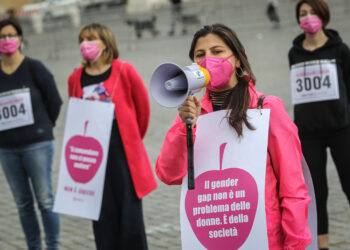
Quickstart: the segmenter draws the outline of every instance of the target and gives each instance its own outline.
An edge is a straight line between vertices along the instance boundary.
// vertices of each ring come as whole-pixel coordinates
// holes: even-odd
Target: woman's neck
[[[13,73],[17,69],[24,59],[24,56],[18,49],[14,54],[10,55],[2,55],[1,66],[2,70],[7,74],[9,74]]]
[[[86,66],[85,71],[90,75],[99,75],[105,72],[110,68],[111,64],[112,63],[106,63],[104,59],[101,56],[99,59],[94,62],[90,62],[89,65]]]
[[[324,32],[323,29],[320,29],[316,34],[312,35],[308,33],[305,33],[305,38],[302,43],[302,45],[304,49],[309,51],[313,51],[323,46],[328,40],[328,38]]]

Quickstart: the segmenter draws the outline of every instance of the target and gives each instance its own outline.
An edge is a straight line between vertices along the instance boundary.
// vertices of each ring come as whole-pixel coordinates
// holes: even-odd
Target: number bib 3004
[[[30,93],[29,88],[19,89],[0,93],[0,131],[6,130],[10,129],[24,126],[29,125],[34,123]]]
[[[291,70],[291,78],[292,96],[292,100],[293,104],[298,104],[321,101],[339,99],[339,92],[338,77],[336,63],[335,59],[330,60],[317,60],[300,63],[292,65]]]

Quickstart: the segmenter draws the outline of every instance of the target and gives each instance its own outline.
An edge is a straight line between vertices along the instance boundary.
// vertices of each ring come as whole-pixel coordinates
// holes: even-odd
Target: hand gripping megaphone
[[[188,95],[197,93],[198,92],[209,83],[210,77],[209,73],[206,69],[199,66],[198,64],[194,63],[188,66],[182,68],[174,63],[165,63],[158,66],[153,73],[151,78],[150,89],[152,95],[159,104],[166,107],[175,107],[181,105],[186,99]],[[188,166],[188,189],[195,189],[194,174],[193,145],[192,126],[190,122],[186,124],[187,138]]]
[[[204,87],[209,83],[210,77],[208,71],[204,68],[195,63],[188,66],[182,68],[174,63],[163,63],[156,68],[152,75],[150,85],[150,90],[152,95],[157,102],[161,105],[167,107],[176,107],[182,104],[186,99],[188,95],[197,93]]]

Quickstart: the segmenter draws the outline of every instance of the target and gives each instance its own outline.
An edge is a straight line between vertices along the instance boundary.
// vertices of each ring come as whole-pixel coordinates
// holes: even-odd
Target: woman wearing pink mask
[[[58,249],[59,239],[59,214],[52,212],[54,200],[52,188],[51,170],[54,152],[54,145],[53,128],[58,117],[62,102],[53,77],[49,71],[40,61],[25,57],[19,49],[23,39],[22,28],[14,19],[0,20],[0,51],[1,55],[0,72],[0,162],[17,206],[21,225],[26,238],[28,249],[42,249],[41,232],[36,212],[34,206],[34,195],[41,213],[47,249],[53,250]]]
[[[328,249],[329,242],[328,235],[327,199],[328,193],[326,169],[327,154],[326,150],[328,146],[338,172],[343,190],[350,201],[350,121],[350,51],[347,45],[343,43],[336,30],[326,29],[330,19],[329,7],[324,0],[302,0],[296,4],[296,19],[304,33],[295,38],[293,46],[289,52],[289,63],[291,68],[294,109],[294,118],[299,131],[303,153],[310,169],[315,189],[318,219],[318,241],[320,249]]]
[[[196,97],[189,96],[185,102],[178,107],[178,115],[172,127],[168,132],[156,164],[156,173],[163,182],[170,185],[178,185],[182,183],[182,178],[187,174],[187,163],[186,124],[188,116],[193,119],[193,134],[196,135],[196,124],[198,116],[219,110],[231,109],[228,119],[229,124],[233,127],[239,136],[244,136],[241,129],[245,124],[249,129],[253,129],[247,116],[247,109],[257,108],[258,101],[263,94],[256,91],[255,86],[256,81],[247,58],[244,47],[231,29],[221,24],[215,24],[210,26],[205,26],[194,35],[189,53],[189,57],[201,66],[207,69],[210,75],[210,80],[203,98],[200,100]],[[310,199],[303,175],[301,164],[301,149],[296,127],[287,114],[281,100],[274,96],[266,96],[262,106],[271,110],[266,168],[265,203],[269,250],[284,249],[303,249],[312,242],[307,220],[308,206]]]
[[[132,65],[118,59],[119,55],[114,35],[110,29],[103,25],[93,23],[83,28],[79,34],[80,50],[83,60],[83,66],[75,70],[70,76],[68,81],[69,87],[69,96],[98,101],[115,102],[115,118],[112,125],[101,211],[99,220],[93,222],[93,229],[97,250],[104,250],[117,249],[124,250],[142,250],[147,249],[146,237],[143,219],[141,198],[155,189],[157,185],[142,139],[145,135],[150,117],[150,108],[148,94],[141,78]]]

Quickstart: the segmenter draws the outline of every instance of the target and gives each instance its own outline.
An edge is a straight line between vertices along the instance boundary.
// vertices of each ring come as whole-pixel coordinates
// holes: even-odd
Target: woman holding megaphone
[[[221,24],[216,24],[205,26],[195,33],[188,56],[201,67],[206,69],[210,75],[210,80],[203,98],[199,100],[196,96],[189,96],[183,104],[178,107],[178,115],[172,127],[168,132],[156,164],[156,171],[159,178],[165,183],[171,185],[181,184],[183,178],[187,172],[186,129],[185,125],[191,117],[194,137],[196,136],[196,123],[199,116],[205,114],[225,109],[232,110],[227,113],[229,125],[235,130],[239,138],[243,138],[243,128],[244,124],[250,131],[255,129],[251,124],[247,115],[247,109],[256,109],[263,95],[255,90],[255,77],[252,71],[243,46],[233,30]],[[287,114],[280,98],[273,96],[267,96],[261,105],[266,109],[270,109],[270,117],[268,141],[268,151],[266,168],[265,201],[265,207],[267,226],[268,243],[269,249],[304,249],[312,241],[307,219],[309,201],[308,190],[304,180],[301,164],[302,154],[296,127]]]

